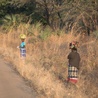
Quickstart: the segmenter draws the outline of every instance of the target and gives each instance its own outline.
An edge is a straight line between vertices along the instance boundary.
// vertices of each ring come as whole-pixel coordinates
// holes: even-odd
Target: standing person
[[[24,59],[26,56],[26,42],[25,44],[26,35],[24,34],[20,34],[21,43],[19,47],[20,49],[20,57]]]
[[[77,48],[74,46],[73,46],[69,49],[71,49],[71,51],[68,56],[67,58],[69,59],[68,72],[68,82],[77,83],[78,79],[78,73],[80,60],[80,56],[78,52],[77,53]],[[70,46],[71,46],[71,45],[70,44]]]

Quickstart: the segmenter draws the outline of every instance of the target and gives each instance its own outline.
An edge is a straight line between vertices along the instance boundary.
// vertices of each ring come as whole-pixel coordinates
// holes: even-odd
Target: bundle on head
[[[73,47],[78,48],[79,46],[79,42],[75,41],[72,41],[69,45],[69,49],[72,49]]]

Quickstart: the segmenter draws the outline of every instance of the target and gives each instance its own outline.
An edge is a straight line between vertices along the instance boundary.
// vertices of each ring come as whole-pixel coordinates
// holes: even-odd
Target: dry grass
[[[98,85],[97,81],[98,73],[96,68],[98,68],[97,66],[98,62],[97,60],[98,54],[97,50],[98,48],[96,45],[98,42],[92,38],[88,38],[90,39],[88,41],[84,41],[85,40],[84,38],[83,42],[80,36],[81,35],[73,36],[72,33],[68,34],[63,34],[62,36],[52,35],[45,41],[43,41],[39,40],[38,36],[38,32],[37,29],[34,29],[34,35],[36,36],[27,37],[26,41],[27,47],[27,55],[26,60],[21,60],[21,58],[19,56],[19,50],[16,48],[19,44],[20,42],[19,35],[21,25],[17,31],[13,30],[7,34],[2,34],[0,37],[0,52],[3,56],[4,54],[5,59],[13,63],[13,67],[17,69],[20,74],[27,80],[29,81],[31,86],[39,93],[39,98],[97,98],[98,96],[97,92],[98,90]],[[80,42],[79,52],[81,56],[81,65],[79,75],[79,81],[76,86],[71,84],[67,84],[66,82],[67,74],[67,64],[68,66],[67,56],[70,51],[68,48],[68,43],[72,41],[72,40],[76,40]],[[32,40],[35,42],[30,42],[30,40]],[[34,37],[34,41],[33,39]],[[36,38],[36,42],[35,40]]]

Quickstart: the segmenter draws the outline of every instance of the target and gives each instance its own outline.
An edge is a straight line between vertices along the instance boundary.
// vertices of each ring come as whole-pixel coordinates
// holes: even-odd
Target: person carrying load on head
[[[68,82],[75,83],[77,83],[78,79],[78,73],[79,69],[80,57],[79,53],[77,51],[76,43],[75,42],[71,42],[73,43],[69,44],[71,51],[68,55],[67,57],[69,61],[68,70]]]
[[[20,34],[21,44],[16,48],[20,48],[20,56],[21,58],[25,58],[26,56],[26,42],[25,44],[26,35],[24,34]]]

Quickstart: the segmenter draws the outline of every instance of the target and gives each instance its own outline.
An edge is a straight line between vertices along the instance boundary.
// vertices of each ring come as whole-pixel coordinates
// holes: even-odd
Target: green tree
[[[60,29],[65,29],[65,32],[68,32],[72,30],[76,32],[84,32],[84,31],[89,34],[95,30],[98,29],[98,0],[64,0],[1,0],[0,3],[0,19],[3,20],[5,19],[3,18],[11,14],[10,18],[12,15],[16,17],[17,16],[21,16],[22,20],[19,22],[25,22],[27,23],[30,19],[31,23],[41,22],[44,25],[48,25],[53,29],[55,30],[59,28]]]

